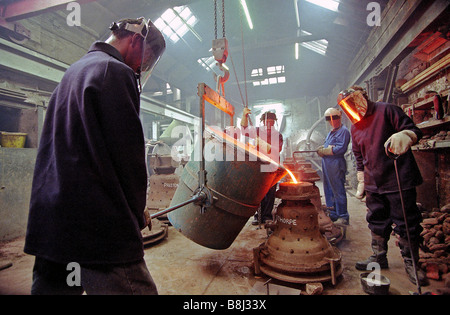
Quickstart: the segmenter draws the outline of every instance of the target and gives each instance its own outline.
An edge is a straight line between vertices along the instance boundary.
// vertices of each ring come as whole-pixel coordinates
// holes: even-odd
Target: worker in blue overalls
[[[347,209],[347,199],[345,187],[345,179],[347,168],[346,161],[344,155],[346,153],[351,137],[349,130],[341,123],[341,112],[335,108],[330,108],[326,110],[324,115],[326,120],[331,125],[332,129],[327,136],[324,145],[318,148],[317,152],[322,158],[323,184],[326,204],[330,211],[330,217],[336,224],[349,225],[349,215]]]

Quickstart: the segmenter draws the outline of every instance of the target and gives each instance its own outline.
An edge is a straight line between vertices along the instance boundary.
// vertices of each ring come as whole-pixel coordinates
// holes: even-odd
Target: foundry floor
[[[251,218],[229,249],[223,250],[213,250],[200,246],[186,238],[172,227],[169,228],[168,237],[145,250],[145,260],[161,295],[267,295],[267,288],[263,284],[271,278],[264,275],[255,276],[253,264],[253,250],[267,239],[267,231],[251,225]],[[361,287],[359,276],[361,272],[353,268],[356,261],[365,259],[371,255],[370,244],[370,236],[365,219],[366,208],[364,203],[348,194],[348,206],[351,220],[345,238],[337,246],[342,253],[343,272],[334,286],[330,283],[324,283],[323,295],[366,295]],[[0,295],[29,295],[31,286],[34,257],[23,253],[24,238],[19,238],[8,242],[0,243],[0,267],[12,263],[10,267],[0,270]],[[390,269],[381,271],[391,282],[389,294],[394,295],[407,295],[413,292],[417,292],[417,288],[407,278],[399,251],[395,243],[395,237],[392,237],[389,244],[390,248],[388,255]],[[305,285],[283,283],[273,279],[269,284],[269,294],[296,295],[305,293]],[[422,292],[434,292],[444,286],[443,281],[431,281],[429,286],[422,288]]]

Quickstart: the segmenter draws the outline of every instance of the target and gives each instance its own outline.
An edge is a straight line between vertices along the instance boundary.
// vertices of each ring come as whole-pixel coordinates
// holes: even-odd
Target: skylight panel
[[[263,74],[263,69],[261,68],[255,68],[257,69],[253,69],[251,73],[252,78],[253,77],[258,76],[262,76]]]
[[[283,65],[278,65],[276,66],[270,66],[266,68],[266,74],[267,78],[261,78],[260,80],[256,80],[252,82],[254,87],[255,86],[259,86],[272,85],[283,83],[287,82],[286,81],[286,77],[284,76],[276,76],[277,74],[281,74],[285,73],[285,66]],[[264,73],[263,68],[254,68],[251,73],[251,77],[255,78],[264,76]]]
[[[165,21],[167,22],[165,23],[170,23],[175,17],[176,16],[172,9],[167,9],[161,16],[161,18]]]
[[[326,40],[322,40],[318,41],[308,42],[301,43],[302,46],[319,54],[325,56],[326,54],[328,45],[328,41]]]
[[[198,21],[198,20],[189,8],[188,6],[180,6],[178,7],[170,8],[165,11],[155,22],[155,26],[175,43],[187,33]]]
[[[267,67],[267,71],[268,75],[272,75],[277,74],[284,73],[284,66],[278,65],[280,66],[273,66]]]
[[[215,65],[216,61],[214,57],[212,56],[210,57],[199,58],[197,61],[200,65],[208,71],[211,71]]]
[[[302,42],[301,45],[302,46],[319,54],[325,56],[327,51],[328,45],[328,41],[324,39],[315,41],[307,42]],[[312,34],[306,31],[302,30],[301,33],[303,35],[312,35]]]
[[[338,10],[339,5],[339,1],[335,0],[306,0],[306,1],[321,7],[332,11],[337,12]]]

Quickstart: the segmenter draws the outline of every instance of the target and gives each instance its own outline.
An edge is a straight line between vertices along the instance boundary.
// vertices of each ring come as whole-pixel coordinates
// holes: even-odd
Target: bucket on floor
[[[1,134],[1,145],[2,147],[15,148],[24,148],[27,135],[27,133],[11,132],[6,132],[2,131]]]
[[[205,169],[207,173],[207,181],[206,185],[213,195],[213,204],[207,208],[205,213],[200,213],[200,206],[191,203],[168,214],[168,218],[172,225],[188,238],[203,246],[214,249],[226,249],[232,244],[250,217],[254,215],[268,190],[287,174],[286,170],[280,165],[275,163],[271,172],[262,171],[270,162],[266,161],[253,150],[245,150],[240,143],[224,134],[219,135],[211,131],[206,130],[205,148],[215,147],[218,151],[223,150],[223,160],[217,159],[209,160],[205,158]],[[171,207],[190,199],[198,187],[198,175],[200,163],[191,159],[184,168],[176,191],[171,202]],[[245,159],[238,159],[239,156],[245,156]]]

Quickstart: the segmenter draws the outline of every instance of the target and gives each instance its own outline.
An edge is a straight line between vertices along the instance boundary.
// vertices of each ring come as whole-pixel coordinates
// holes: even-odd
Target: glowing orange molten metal
[[[294,175],[289,169],[285,168],[288,173],[291,177],[292,181],[290,182],[297,184],[298,184],[298,182],[295,177]]]
[[[236,146],[242,149],[255,155],[262,160],[276,165],[286,170],[290,176],[292,180],[291,183],[298,183],[298,182],[294,175],[290,170],[283,166],[278,163],[265,154],[261,152],[255,148],[251,145],[247,144],[245,144],[237,140],[226,133],[216,129],[209,126],[207,126],[207,130],[219,136],[226,141],[230,143],[232,143]]]

